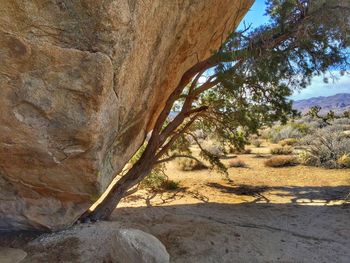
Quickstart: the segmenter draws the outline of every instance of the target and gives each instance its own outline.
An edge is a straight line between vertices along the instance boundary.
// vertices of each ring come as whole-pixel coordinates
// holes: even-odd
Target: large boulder
[[[102,262],[121,263],[169,263],[169,255],[164,246],[158,239],[149,234],[137,229],[124,228],[119,224],[115,222],[100,222],[92,225],[77,225],[70,229],[55,233],[42,236],[27,244],[24,249],[29,254],[22,263],[61,262],[92,263]]]
[[[11,0],[0,0],[0,200],[0,229],[43,229],[56,230],[69,226],[95,201],[138,148],[153,124],[168,96],[175,88],[184,72],[192,66],[208,57],[237,25],[252,3],[252,0],[156,0],[148,1],[126,0],[35,0],[31,1]]]

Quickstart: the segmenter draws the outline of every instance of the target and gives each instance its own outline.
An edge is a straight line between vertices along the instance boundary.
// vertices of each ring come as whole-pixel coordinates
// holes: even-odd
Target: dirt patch
[[[350,210],[349,199],[345,200],[350,191],[350,170],[328,170],[320,168],[301,166],[289,167],[276,169],[264,166],[265,158],[256,158],[254,150],[252,154],[238,156],[246,163],[248,168],[229,168],[229,181],[220,174],[210,171],[180,172],[175,163],[169,163],[167,173],[171,180],[179,181],[183,188],[173,191],[154,193],[142,190],[124,200],[115,211],[111,219],[153,234],[163,242],[171,256],[171,262],[199,262],[203,263],[222,262],[232,263],[259,262],[335,262],[348,263],[350,258],[350,230],[349,226]],[[260,155],[264,157],[267,150],[259,148]]]

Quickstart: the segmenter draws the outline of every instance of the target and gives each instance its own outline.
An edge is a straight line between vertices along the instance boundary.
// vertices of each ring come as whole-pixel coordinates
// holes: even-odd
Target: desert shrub
[[[251,144],[258,148],[261,147],[262,143],[262,140],[257,139],[253,139],[251,142]]]
[[[350,154],[344,154],[338,158],[337,163],[338,164],[340,168],[350,168]]]
[[[167,190],[175,190],[179,188],[180,187],[180,183],[172,180],[167,179],[169,180],[164,181],[162,185],[161,186],[162,189]]]
[[[179,183],[168,179],[164,172],[156,169],[157,170],[153,170],[148,176],[147,175],[143,181],[141,181],[140,186],[142,188],[152,189],[153,191],[166,190],[174,190],[178,188],[179,188]]]
[[[166,176],[164,174],[160,173],[153,172],[146,176],[145,179],[140,183],[141,188],[147,188],[156,189],[160,189],[162,184],[167,180]]]
[[[183,171],[191,171],[205,169],[208,167],[201,162],[194,159],[186,158],[181,158],[177,161],[179,168]]]
[[[304,147],[306,153],[303,154],[304,160],[301,162],[307,165],[323,167],[328,168],[344,168],[344,165],[347,161],[347,156],[350,155],[350,138],[347,137],[339,126],[335,125],[336,126],[329,126],[315,131],[314,133],[307,136],[300,142]]]
[[[294,166],[298,164],[298,161],[296,157],[292,156],[274,156],[264,162],[265,166],[272,167],[283,167]]]
[[[304,165],[310,166],[314,166],[316,165],[315,160],[310,153],[306,151],[303,151],[299,153],[298,156],[299,163],[303,164]]]
[[[252,150],[253,149],[248,148],[244,148],[239,150],[234,148],[231,150],[230,149],[230,153],[239,154],[251,154]]]
[[[333,120],[331,124],[334,125],[339,125],[347,127],[350,125],[350,118],[337,118]]]
[[[279,142],[280,145],[283,146],[292,146],[296,144],[297,142],[298,144],[298,139],[294,138],[286,138],[288,139],[284,139]]]
[[[271,147],[270,152],[271,154],[282,155],[288,155],[293,153],[293,148],[290,146],[276,146],[272,148]]]
[[[246,163],[243,160],[236,158],[232,159],[231,158],[228,162],[228,166],[231,167],[237,167],[235,168],[242,167],[246,167]]]
[[[223,146],[219,144],[215,144],[213,141],[209,140],[208,141],[204,141],[202,144],[203,149],[207,151],[211,154],[217,156],[221,156],[225,154],[225,150]]]
[[[263,129],[260,131],[260,138],[265,139],[265,140],[270,139],[270,135],[271,131],[272,128],[268,127]]]
[[[302,117],[301,118],[294,121],[297,124],[306,125],[303,127],[307,127],[309,131],[321,128],[325,126],[325,122],[321,119],[314,118],[308,115],[306,115]]]
[[[273,129],[270,131],[270,141],[274,143],[276,143],[280,141],[281,140],[289,138],[299,138],[303,137],[303,135],[300,131],[296,129],[291,126],[286,126],[284,127]]]
[[[247,148],[246,148],[242,150],[238,153],[245,154],[251,154],[252,150],[253,149]]]
[[[242,154],[251,154],[252,153],[252,149],[248,148],[246,148],[239,150],[235,149],[233,153]]]

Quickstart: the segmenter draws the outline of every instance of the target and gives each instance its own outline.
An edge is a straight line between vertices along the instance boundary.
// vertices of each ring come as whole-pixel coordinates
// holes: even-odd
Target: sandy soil
[[[332,170],[301,166],[277,169],[265,167],[263,163],[267,156],[268,148],[253,149],[254,154],[242,155],[236,157],[245,161],[247,168],[229,168],[229,180],[219,173],[207,170],[192,172],[179,171],[175,161],[167,165],[169,178],[180,182],[180,188],[174,191],[152,192],[143,189],[124,199],[113,214],[111,220],[120,222],[125,227],[137,228],[152,234],[162,241],[171,256],[171,262],[196,263],[211,263],[298,262],[312,263],[333,262],[350,263],[350,197],[345,201],[350,191],[350,169]],[[28,252],[32,251],[25,245],[41,233],[1,233],[0,246],[20,248]],[[65,243],[61,248],[51,248],[62,256],[60,251],[65,251]],[[256,152],[264,155],[257,158]],[[51,262],[60,262],[53,259]]]
[[[248,164],[248,168],[229,168],[230,183],[220,174],[206,170],[191,172],[179,171],[175,162],[168,165],[169,178],[180,182],[181,188],[171,192],[154,193],[143,190],[125,199],[114,213],[112,219],[120,221],[132,227],[141,229],[158,237],[165,245],[171,256],[171,262],[342,262],[350,262],[350,204],[344,200],[350,191],[350,170],[330,170],[301,166],[275,169],[263,167],[264,158],[256,158],[254,154],[237,156]],[[266,149],[253,149],[263,153]]]

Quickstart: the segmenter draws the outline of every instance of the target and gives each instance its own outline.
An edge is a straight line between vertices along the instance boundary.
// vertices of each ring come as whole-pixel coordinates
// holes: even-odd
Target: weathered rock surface
[[[70,229],[40,237],[31,242],[24,248],[28,254],[23,263],[60,262],[93,263],[99,262],[124,263],[165,263],[169,262],[169,255],[164,246],[158,239],[151,235],[140,230],[123,228],[119,223],[113,222],[101,222],[91,225],[78,225]]]
[[[0,262],[3,263],[18,263],[22,261],[27,255],[28,254],[24,251],[20,249],[11,248],[7,247],[0,247]]]
[[[119,172],[141,143],[169,94],[176,86],[184,72],[196,63],[208,57],[234,28],[251,5],[252,0],[159,0],[147,1],[125,0],[35,0],[31,1],[9,0],[0,0],[0,200],[0,229],[60,229],[72,224],[106,188],[115,174]]]

